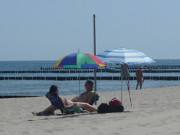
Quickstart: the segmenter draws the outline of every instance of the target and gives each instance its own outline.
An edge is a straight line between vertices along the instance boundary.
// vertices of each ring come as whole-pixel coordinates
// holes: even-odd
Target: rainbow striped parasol
[[[106,66],[99,58],[94,55],[87,53],[75,53],[68,55],[61,58],[54,66],[54,68],[59,68],[57,67],[62,68],[90,68],[101,67]]]

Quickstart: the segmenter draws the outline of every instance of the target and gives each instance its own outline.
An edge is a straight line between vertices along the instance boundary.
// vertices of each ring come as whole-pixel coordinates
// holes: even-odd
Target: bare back
[[[72,101],[75,102],[82,102],[89,103],[90,104],[95,93],[93,92],[95,91],[88,91],[86,92],[85,92],[81,94],[80,95],[73,98]]]
[[[136,73],[136,76],[138,79],[143,77],[143,73],[142,70],[138,70]]]

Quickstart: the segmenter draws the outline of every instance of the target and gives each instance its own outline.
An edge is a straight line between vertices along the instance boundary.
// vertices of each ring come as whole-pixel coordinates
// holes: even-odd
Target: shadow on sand
[[[86,113],[81,113],[67,114],[61,114],[49,115],[35,116],[37,117],[41,117],[50,116],[52,117],[48,117],[41,119],[37,119],[40,120],[47,120],[58,119],[73,118],[82,116],[91,115],[99,115],[108,114],[106,113],[94,113],[84,112]],[[134,111],[122,111],[124,112],[120,112],[123,113],[131,113]],[[36,120],[27,120],[30,121],[38,121]],[[118,112],[113,112],[116,113],[120,113]]]

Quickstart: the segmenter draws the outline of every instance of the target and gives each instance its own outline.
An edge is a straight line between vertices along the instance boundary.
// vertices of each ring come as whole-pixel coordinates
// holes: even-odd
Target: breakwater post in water
[[[94,80],[94,77],[90,77],[86,76],[88,77],[0,77],[0,80],[49,80],[64,81],[77,80],[81,79],[79,80],[85,80],[89,79]],[[180,76],[144,76],[144,79],[147,80],[180,80]],[[99,76],[98,75],[97,80],[121,80],[121,77],[119,76]],[[130,80],[136,80],[136,77],[130,77]]]
[[[78,70],[80,71],[76,70],[63,70],[53,71],[55,70],[49,71],[51,70],[46,71],[42,71],[38,70],[40,71],[0,71],[0,73],[7,74],[13,74],[17,73],[15,74],[31,73],[91,73],[95,71],[93,70]],[[153,69],[151,70],[145,69],[144,68],[143,73],[179,73],[180,71],[180,69],[175,69],[177,70],[173,69]],[[113,73],[120,73],[120,69],[105,69],[107,70],[103,69],[97,69],[97,72]],[[138,70],[136,69],[129,69],[129,72],[134,72],[134,73]]]

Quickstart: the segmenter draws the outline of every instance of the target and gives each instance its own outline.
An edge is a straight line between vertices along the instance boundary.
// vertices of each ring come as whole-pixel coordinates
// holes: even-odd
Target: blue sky
[[[93,53],[93,14],[96,14],[97,53],[101,53],[105,50],[123,47],[139,50],[143,52],[154,59],[180,59],[180,0],[52,0],[0,0],[0,61],[13,60],[57,60],[63,56],[77,51]]]

